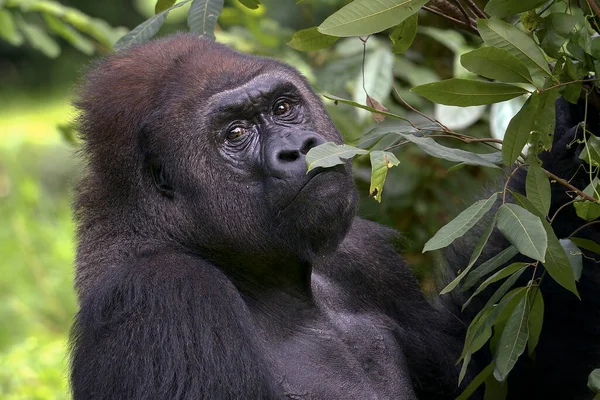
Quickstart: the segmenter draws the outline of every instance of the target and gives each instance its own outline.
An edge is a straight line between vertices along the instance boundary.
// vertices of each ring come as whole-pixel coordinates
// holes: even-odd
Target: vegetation
[[[594,0],[575,2],[552,0],[492,0],[485,2],[466,0],[327,0],[285,1],[161,0],[153,2],[155,14],[127,32],[52,1],[0,0],[0,38],[14,46],[30,46],[51,57],[58,56],[57,36],[87,54],[102,53],[147,41],[157,33],[182,28],[250,52],[275,56],[295,65],[327,99],[333,117],[349,145],[324,144],[308,153],[309,168],[333,166],[355,156],[356,179],[364,195],[376,199],[363,201],[362,214],[399,228],[409,237],[408,258],[416,264],[425,290],[437,291],[435,271],[425,267],[439,256],[428,252],[446,247],[486,217],[490,220],[466,267],[442,292],[476,287],[475,295],[492,283],[504,281],[468,329],[462,359],[464,373],[473,353],[489,343],[495,360],[473,382],[463,397],[485,382],[490,395],[503,396],[503,387],[493,383],[504,381],[525,349],[532,355],[543,323],[543,294],[538,285],[542,279],[553,279],[576,297],[582,261],[581,248],[600,253],[598,244],[577,238],[577,231],[565,238],[557,237],[551,225],[557,214],[550,215],[550,179],[574,194],[570,206],[589,224],[600,224],[600,138],[583,136],[583,154],[590,183],[583,191],[570,186],[567,177],[557,177],[539,166],[538,153],[551,148],[555,117],[554,102],[560,95],[572,103],[581,99],[600,108],[596,78],[600,70],[600,8]],[[26,148],[3,150],[0,167],[0,211],[6,224],[0,230],[2,318],[10,328],[0,333],[0,394],[48,399],[64,394],[64,339],[75,305],[70,283],[73,248],[66,187],[59,178],[74,171],[63,153],[53,153],[54,162],[41,164],[45,157]],[[505,172],[508,179],[520,168],[527,168],[527,196],[514,195],[506,188],[481,200],[463,198],[482,183]],[[478,259],[494,227],[507,237],[511,245],[490,262],[479,265]],[[520,252],[534,261],[500,268],[504,259]],[[523,286],[509,290],[521,274],[535,275],[542,269],[547,272]],[[169,25],[169,14],[185,8],[187,15],[185,23]],[[599,371],[590,372],[589,387],[600,390]],[[71,128],[62,126],[63,136],[73,139]],[[465,209],[452,220],[458,206]]]

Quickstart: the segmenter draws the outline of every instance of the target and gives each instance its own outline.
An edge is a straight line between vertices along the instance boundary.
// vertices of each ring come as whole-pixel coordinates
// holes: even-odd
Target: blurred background
[[[23,12],[17,7],[8,10],[20,21],[25,41],[8,40],[2,16],[2,5],[11,6],[11,0],[0,2],[0,399],[61,399],[69,397],[66,375],[68,360],[66,342],[71,321],[76,309],[73,287],[74,227],[70,208],[73,190],[83,166],[77,155],[77,139],[72,127],[75,112],[70,105],[77,83],[90,61],[109,52],[106,47],[80,40],[65,40],[48,28],[54,22],[35,12]],[[399,229],[406,238],[407,256],[426,291],[431,292],[435,289],[435,255],[421,256],[422,244],[461,207],[490,177],[490,172],[467,166],[448,175],[448,164],[426,156],[417,147],[403,146],[396,152],[402,164],[389,172],[381,204],[368,197],[370,170],[368,160],[356,160],[355,173],[362,197],[360,214]],[[257,10],[248,10],[236,0],[227,0],[216,35],[218,40],[244,52],[279,58],[293,65],[305,74],[319,93],[328,93],[366,103],[362,83],[363,43],[357,38],[339,40],[332,48],[302,54],[287,45],[296,30],[316,26],[349,0],[307,0],[296,6],[296,0],[264,0]],[[407,87],[462,74],[456,65],[457,56],[470,48],[470,37],[459,33],[434,16],[424,17],[429,27],[420,29],[415,42],[408,52],[400,56],[392,52],[391,43],[384,35],[368,39],[365,63],[365,85],[370,95],[397,113],[406,114],[392,88],[392,81],[401,96],[418,109],[431,111],[429,104],[407,91]],[[116,1],[61,0],[60,4],[71,7],[118,28],[109,32],[116,38],[154,14],[155,0]],[[350,144],[374,127],[371,116],[350,107],[327,102],[334,120]],[[161,34],[185,29],[186,7],[182,7],[170,14]],[[468,130],[471,135],[489,135],[486,109],[481,111]]]

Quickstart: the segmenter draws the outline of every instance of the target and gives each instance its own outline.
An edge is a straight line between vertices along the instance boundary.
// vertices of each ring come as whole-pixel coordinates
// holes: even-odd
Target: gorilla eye
[[[247,129],[243,127],[239,126],[238,126],[229,130],[227,137],[228,140],[233,140],[237,139],[243,135],[247,132]]]
[[[292,106],[289,101],[281,100],[276,103],[274,107],[273,111],[275,115],[279,116],[283,115],[287,113],[291,110]]]

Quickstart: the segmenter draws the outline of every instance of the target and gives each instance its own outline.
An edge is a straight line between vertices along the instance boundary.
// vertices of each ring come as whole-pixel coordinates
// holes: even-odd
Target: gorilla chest
[[[272,371],[283,392],[284,398],[301,399],[415,399],[400,348],[392,334],[376,316],[336,312],[321,318],[314,319],[279,340],[270,341],[267,346],[271,355]]]

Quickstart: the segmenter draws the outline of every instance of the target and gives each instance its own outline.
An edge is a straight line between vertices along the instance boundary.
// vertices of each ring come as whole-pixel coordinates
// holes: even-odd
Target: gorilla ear
[[[153,178],[154,184],[158,191],[164,195],[170,198],[174,198],[174,191],[167,178],[163,167],[159,163],[154,160],[149,160],[150,164],[151,173]]]

